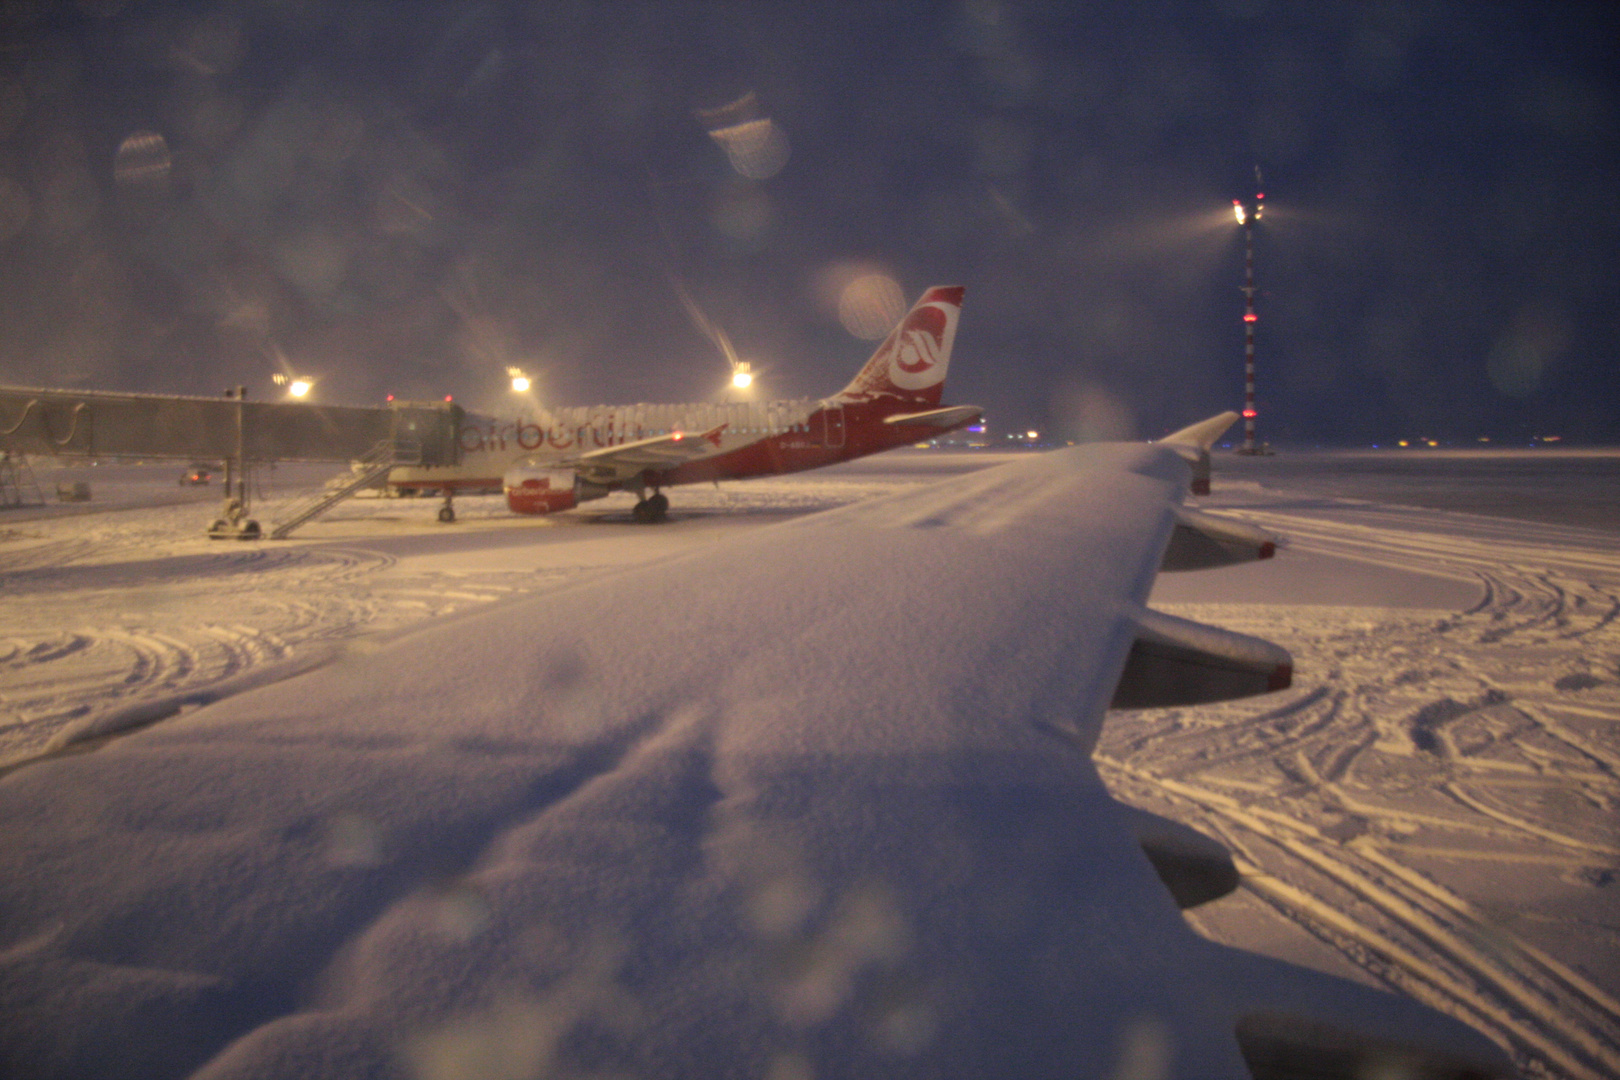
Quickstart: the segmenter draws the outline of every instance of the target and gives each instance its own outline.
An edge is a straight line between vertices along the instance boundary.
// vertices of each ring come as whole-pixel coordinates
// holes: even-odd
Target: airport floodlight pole
[[[1241,200],[1234,200],[1234,208],[1237,219],[1244,229],[1245,253],[1245,276],[1242,291],[1245,296],[1245,308],[1243,318],[1245,330],[1245,396],[1242,414],[1244,421],[1244,443],[1239,452],[1252,455],[1261,453],[1255,437],[1256,420],[1254,342],[1255,327],[1258,317],[1255,311],[1255,296],[1253,246],[1253,226],[1262,216],[1264,195],[1261,186],[1260,168],[1255,166],[1257,192],[1252,206],[1245,206]]]

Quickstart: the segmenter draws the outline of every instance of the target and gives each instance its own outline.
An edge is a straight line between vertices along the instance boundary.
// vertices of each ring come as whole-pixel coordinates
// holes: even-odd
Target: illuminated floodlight
[[[513,393],[525,393],[529,391],[532,385],[532,381],[522,369],[514,366],[508,366],[506,370]]]
[[[739,389],[746,389],[751,386],[753,379],[749,362],[738,361],[735,365],[731,381],[733,387]]]
[[[1247,220],[1247,215],[1245,209],[1240,200],[1234,199],[1233,204],[1236,219],[1239,224],[1245,224]]]
[[[289,383],[287,388],[290,396],[301,399],[308,395],[313,385],[311,380],[302,377],[292,379]]]

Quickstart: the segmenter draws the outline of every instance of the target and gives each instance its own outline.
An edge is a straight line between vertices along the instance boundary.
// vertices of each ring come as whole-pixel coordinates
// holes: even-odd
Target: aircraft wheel
[[[260,538],[261,534],[261,528],[259,524],[256,520],[249,519],[241,524],[240,528],[237,534],[237,538],[243,540],[255,540]]]
[[[638,523],[650,523],[655,520],[649,500],[641,500],[634,505],[632,512],[633,520]]]
[[[455,520],[455,512],[453,507],[447,506],[439,508],[438,515],[438,521],[442,523],[453,523]]]
[[[646,501],[652,521],[660,521],[666,518],[669,505],[669,499],[661,493],[656,493]]]

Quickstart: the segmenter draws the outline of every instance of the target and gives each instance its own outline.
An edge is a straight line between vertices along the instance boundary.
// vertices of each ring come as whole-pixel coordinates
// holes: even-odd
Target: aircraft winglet
[[[1207,453],[1218,439],[1239,419],[1239,413],[1230,410],[1189,426],[1158,440],[1161,444],[1174,448],[1183,456],[1193,460],[1201,453]]]

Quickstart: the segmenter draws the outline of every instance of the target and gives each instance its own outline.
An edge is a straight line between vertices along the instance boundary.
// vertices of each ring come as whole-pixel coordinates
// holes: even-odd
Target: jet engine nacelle
[[[516,513],[529,514],[544,514],[572,509],[577,503],[573,471],[569,469],[544,468],[519,464],[508,470],[502,481],[509,509]]]

